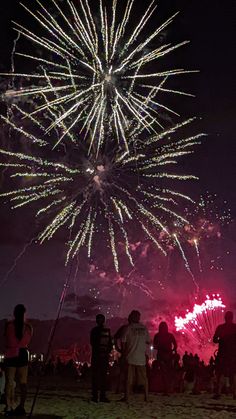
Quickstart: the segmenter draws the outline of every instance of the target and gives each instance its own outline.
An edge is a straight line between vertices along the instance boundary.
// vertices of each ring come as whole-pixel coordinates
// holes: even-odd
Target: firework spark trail
[[[212,338],[215,331],[217,325],[222,322],[223,318],[222,314],[226,306],[223,303],[221,298],[219,294],[214,295],[211,297],[207,295],[205,301],[201,305],[195,304],[192,312],[187,310],[187,314],[183,317],[175,316],[175,323],[176,331],[180,331],[184,334],[188,334],[190,338],[194,340],[199,344],[206,345],[212,342]]]
[[[143,294],[147,296],[151,299],[153,300],[156,298],[154,298],[152,290],[143,282],[139,282],[134,280],[131,280],[130,283],[133,287],[135,287],[140,290]]]
[[[12,76],[8,84],[8,88],[7,91],[9,92],[13,92],[15,88],[14,80],[15,80],[14,74],[15,72],[15,63],[14,58],[16,51],[17,42],[19,41],[20,37],[20,33],[17,33],[17,35],[13,42],[13,46],[11,54],[11,72]]]
[[[79,255],[77,255],[76,259],[76,263],[74,271],[72,280],[74,293],[74,303],[77,307],[78,303],[78,298],[79,292],[78,294],[78,289],[79,279],[78,281],[79,273]]]
[[[180,90],[168,89],[163,86],[169,77],[191,72],[180,69],[173,69],[152,73],[145,72],[147,65],[160,59],[188,42],[186,41],[173,45],[169,44],[157,46],[152,49],[150,45],[155,39],[157,45],[160,33],[172,23],[177,14],[173,15],[151,33],[143,36],[156,8],[154,1],[150,2],[140,19],[130,32],[132,11],[134,7],[134,0],[128,0],[123,10],[123,16],[119,21],[117,12],[118,0],[113,0],[112,6],[107,9],[101,0],[99,4],[99,13],[94,14],[89,1],[81,2],[76,6],[69,0],[65,9],[54,0],[50,0],[48,8],[38,1],[38,9],[34,12],[26,6],[22,5],[31,18],[37,25],[35,31],[15,22],[14,26],[17,33],[44,52],[38,56],[36,52],[31,54],[13,51],[13,53],[33,62],[37,71],[31,74],[13,72],[9,73],[9,77],[24,79],[29,85],[16,90],[9,89],[6,93],[6,98],[18,97],[22,99],[32,97],[37,103],[37,108],[30,114],[39,117],[46,112],[50,116],[54,111],[54,116],[47,128],[48,132],[63,124],[64,131],[56,141],[57,146],[65,136],[73,135],[74,127],[80,124],[86,129],[86,135],[91,142],[90,153],[94,142],[98,153],[104,141],[108,139],[107,133],[111,131],[122,148],[128,150],[129,146],[125,131],[128,119],[135,119],[147,133],[155,133],[163,126],[160,122],[162,109],[178,115],[175,111],[157,100],[158,92],[189,96],[190,94]]]
[[[195,286],[196,286],[197,291],[199,291],[199,286],[191,269],[187,259],[186,255],[182,246],[179,240],[177,235],[175,234],[174,233],[174,237],[177,244],[179,248],[184,261],[185,266],[191,277]]]
[[[135,278],[131,278],[132,274],[135,272],[135,268],[131,270],[127,277],[127,279],[126,283],[129,285],[131,285],[137,288],[147,296],[151,299],[154,299],[153,293],[149,287],[145,284],[143,282],[137,281],[136,282]]]
[[[194,239],[194,244],[198,259],[199,269],[200,273],[202,273],[203,272],[202,267],[202,265],[200,255],[199,247],[197,239]]]
[[[38,234],[37,236],[31,237],[31,238],[23,247],[17,255],[13,262],[13,263],[0,282],[0,287],[2,287],[8,280],[11,274],[13,273],[17,266],[17,264],[20,260],[25,254],[28,248],[38,239]]]
[[[223,201],[219,200],[216,194],[212,195],[207,192],[205,195],[201,195],[194,205],[189,205],[187,204],[184,210],[184,215],[189,223],[187,224],[180,219],[174,223],[173,230],[177,235],[181,244],[187,247],[192,246],[195,252],[200,273],[202,273],[204,268],[201,253],[200,242],[205,247],[213,238],[218,242],[222,235],[221,230],[222,227],[228,225],[232,222],[232,217],[230,208],[227,207],[227,201]],[[218,259],[210,251],[211,257],[208,263],[210,263],[211,269],[223,269],[216,263]]]
[[[133,268],[126,277],[124,277],[118,276],[118,277],[115,282],[115,284],[113,280],[110,286],[111,287],[117,287],[118,284],[122,288],[122,292],[123,294],[129,290],[133,288],[135,288],[142,292],[143,294],[153,300],[155,299],[152,291],[144,282],[137,280],[134,278],[132,278],[133,273],[135,272],[135,268]],[[124,294],[123,297],[124,299]]]
[[[103,232],[104,240],[109,239],[116,270],[119,271],[118,241],[125,243],[125,252],[130,263],[133,264],[129,242],[132,228],[141,228],[143,236],[152,241],[159,250],[166,254],[159,237],[161,231],[168,235],[168,225],[170,220],[185,220],[176,210],[178,203],[184,199],[189,200],[188,196],[177,192],[173,182],[192,179],[192,176],[173,173],[173,165],[177,164],[179,158],[189,153],[200,141],[199,135],[175,141],[170,138],[170,130],[154,136],[146,143],[142,141],[142,129],[134,135],[129,134],[130,154],[126,153],[114,143],[108,151],[103,145],[98,155],[96,149],[89,156],[87,151],[90,144],[74,143],[66,139],[66,152],[62,144],[59,149],[53,151],[51,135],[45,133],[42,123],[34,122],[34,118],[29,118],[30,124],[25,127],[21,125],[20,132],[33,150],[33,154],[0,149],[1,165],[8,168],[13,179],[27,181],[28,186],[1,193],[1,197],[10,201],[14,209],[37,203],[36,216],[42,218],[44,226],[39,236],[40,243],[50,239],[63,227],[68,230],[68,243],[67,262],[74,257],[85,247],[90,258],[95,245],[94,236]],[[18,123],[4,119],[5,123],[19,133]],[[171,129],[173,133],[187,124],[185,120]],[[14,106],[15,120],[22,113]],[[55,139],[59,136],[63,126],[54,131]],[[160,183],[166,187],[160,187]]]

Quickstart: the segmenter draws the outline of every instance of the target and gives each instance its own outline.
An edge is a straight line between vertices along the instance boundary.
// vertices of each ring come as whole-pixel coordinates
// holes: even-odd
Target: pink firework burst
[[[182,317],[175,316],[175,327],[177,332],[180,332],[191,340],[193,340],[201,346],[204,347],[212,343],[212,338],[217,325],[223,321],[223,314],[226,306],[223,303],[220,294],[213,294],[212,296],[206,295],[206,300],[201,304],[195,304],[192,311],[187,310],[186,316]]]

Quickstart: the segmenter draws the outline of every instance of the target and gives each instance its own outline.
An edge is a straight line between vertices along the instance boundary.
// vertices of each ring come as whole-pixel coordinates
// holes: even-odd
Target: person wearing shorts
[[[6,388],[6,400],[7,404],[5,414],[5,416],[11,416],[24,415],[25,411],[24,407],[27,393],[28,363],[29,359],[28,354],[28,346],[32,337],[32,326],[25,321],[25,314],[26,310],[23,304],[18,304],[14,310],[14,320],[7,322],[5,332],[6,345],[5,360]],[[15,409],[15,392],[16,382],[18,382],[20,387],[20,404]]]
[[[140,321],[141,316],[139,312],[133,309],[129,316],[129,321],[130,323],[127,327],[123,337],[123,341],[125,345],[125,356],[127,364],[126,388],[124,400],[128,402],[134,383],[144,387],[145,401],[148,401],[148,383],[146,369],[146,345],[151,343],[150,337],[147,329]]]

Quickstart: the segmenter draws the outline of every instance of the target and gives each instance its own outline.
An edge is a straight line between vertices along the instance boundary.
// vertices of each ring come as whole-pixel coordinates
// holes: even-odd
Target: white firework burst
[[[68,249],[67,259],[75,257],[82,247],[87,248],[88,256],[91,256],[95,234],[99,243],[103,237],[108,243],[113,255],[116,270],[119,271],[119,253],[117,247],[119,240],[124,244],[127,257],[133,263],[129,240],[135,232],[140,231],[140,237],[151,240],[158,249],[165,253],[160,238],[162,230],[167,234],[170,221],[177,220],[187,223],[178,207],[179,201],[191,198],[178,192],[177,182],[195,178],[194,176],[180,174],[174,168],[180,158],[193,152],[194,145],[199,144],[202,134],[174,140],[172,136],[180,128],[190,123],[191,119],[158,134],[153,134],[143,142],[142,130],[126,133],[130,146],[130,153],[125,152],[114,139],[111,147],[101,146],[98,154],[95,146],[88,155],[89,141],[74,142],[66,138],[55,151],[51,148],[52,134],[47,136],[43,124],[32,117],[25,119],[26,129],[6,118],[4,119],[16,135],[20,134],[28,144],[28,154],[20,148],[21,141],[14,142],[14,150],[0,148],[1,166],[8,168],[12,177],[21,181],[21,187],[2,193],[0,197],[10,200],[13,208],[18,208],[33,205],[37,217],[41,216],[43,228],[38,238],[40,242],[51,239],[57,231],[63,227],[68,229]],[[18,105],[13,105],[12,112],[16,121],[23,115]],[[58,129],[53,131],[55,141],[61,133]]]
[[[160,43],[158,39],[161,32],[171,24],[176,15],[172,16],[152,32],[148,32],[148,24],[156,8],[155,0],[151,1],[140,19],[133,24],[131,16],[134,16],[136,0],[128,0],[124,2],[120,0],[110,0],[110,4],[106,7],[103,0],[98,0],[96,10],[92,10],[92,1],[82,0],[76,3],[68,0],[61,5],[55,0],[42,1],[36,0],[37,10],[32,11],[22,4],[35,24],[35,29],[31,30],[19,23],[14,23],[15,30],[35,45],[35,53],[15,53],[34,62],[36,71],[30,74],[10,73],[8,75],[17,79],[21,85],[6,92],[6,97],[18,96],[20,100],[32,98],[38,104],[33,114],[38,116],[47,113],[56,115],[47,126],[47,133],[59,126],[64,128],[55,145],[69,135],[73,137],[75,129],[84,139],[89,138],[90,144],[87,152],[90,153],[94,144],[97,154],[111,132],[121,148],[129,150],[129,138],[126,134],[130,119],[136,121],[148,135],[158,133],[162,128],[162,121],[160,116],[163,111],[178,115],[175,111],[159,101],[158,96],[159,92],[190,95],[182,91],[165,88],[167,77],[189,72],[181,69],[158,70],[158,60],[188,42],[186,41],[173,45]],[[39,47],[40,53],[36,54]]]

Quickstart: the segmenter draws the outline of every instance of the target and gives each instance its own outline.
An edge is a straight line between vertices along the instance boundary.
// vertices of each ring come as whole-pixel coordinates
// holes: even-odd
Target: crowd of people
[[[34,362],[29,365],[29,356],[28,349],[33,333],[31,325],[25,319],[26,308],[20,303],[14,310],[14,320],[7,322],[5,333],[6,347],[4,364],[0,365],[0,399],[5,402],[5,416],[20,416],[25,415],[25,403],[27,392],[27,381],[29,369],[33,375],[37,371],[45,376],[57,374],[78,378],[83,381],[91,380],[92,394],[92,402],[108,403],[107,390],[111,390],[124,395],[120,398],[120,402],[129,402],[132,392],[144,392],[144,401],[148,401],[149,392],[160,392],[167,396],[174,392],[186,392],[199,395],[201,391],[207,391],[214,394],[214,399],[219,399],[223,391],[232,393],[234,399],[236,396],[236,325],[233,321],[233,313],[229,311],[225,313],[225,323],[218,326],[213,337],[213,342],[219,345],[216,356],[211,358],[207,366],[196,354],[185,352],[181,359],[179,354],[176,340],[173,334],[169,332],[167,322],[161,322],[152,342],[147,328],[140,320],[141,315],[137,310],[133,310],[128,317],[127,323],[120,327],[112,338],[110,329],[106,327],[104,314],[96,315],[96,326],[90,331],[91,363],[76,363],[72,360],[65,365],[58,358],[56,362],[47,359],[45,363]],[[150,360],[147,355],[147,346],[152,343],[156,353],[156,358]],[[20,394],[20,404],[15,408],[15,384],[19,384]],[[114,349],[116,356],[114,360]]]
[[[208,391],[214,394],[214,399],[220,399],[222,391],[232,392],[233,398],[236,398],[236,325],[233,321],[233,313],[229,311],[225,313],[225,323],[218,326],[213,337],[213,342],[219,345],[217,355],[211,358],[207,365],[195,354],[185,352],[181,360],[177,350],[177,343],[173,334],[169,332],[167,322],[161,322],[153,340],[153,345],[156,352],[156,359],[150,362],[146,354],[146,346],[150,345],[151,341],[148,331],[140,321],[140,313],[135,310],[130,313],[127,324],[122,326],[114,335],[114,345],[120,355],[117,363],[110,370],[110,387],[113,381],[113,376],[117,377],[117,392],[124,390],[124,397],[120,400],[128,402],[133,389],[143,389],[145,402],[148,400],[148,389],[153,392],[161,392],[165,395],[175,392],[189,391],[193,394],[198,394],[202,391]],[[102,325],[99,321],[91,333],[91,345],[96,356],[96,362],[92,360],[91,368],[96,372],[99,356],[102,361],[101,365],[104,370],[109,371],[109,355],[111,338],[109,329],[105,328],[105,317],[103,316]],[[106,400],[105,390],[108,374],[103,374],[100,378],[100,401]],[[95,329],[97,337],[101,329],[102,349],[99,353],[99,345],[94,343],[93,334]],[[97,383],[92,374],[93,401],[98,402]],[[107,341],[103,340],[103,330],[106,330]],[[105,342],[107,342],[107,352],[103,349]]]

